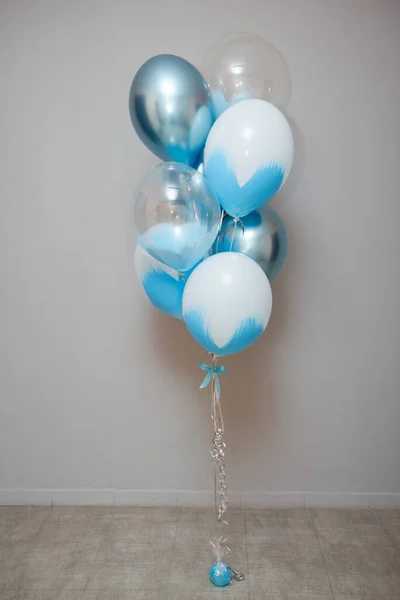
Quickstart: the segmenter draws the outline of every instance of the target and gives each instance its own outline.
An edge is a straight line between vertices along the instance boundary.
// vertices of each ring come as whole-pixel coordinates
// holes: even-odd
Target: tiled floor
[[[229,562],[246,573],[246,581],[233,583],[225,589],[216,588],[207,580],[211,554],[209,543],[212,514],[207,509],[68,507],[39,508],[33,507],[0,507],[0,600],[215,600],[371,600],[400,599],[400,511],[296,510],[229,510],[229,539],[233,554]]]

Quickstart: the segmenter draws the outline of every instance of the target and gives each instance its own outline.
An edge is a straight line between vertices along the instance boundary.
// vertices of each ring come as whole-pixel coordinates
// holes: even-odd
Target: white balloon
[[[224,356],[238,352],[248,347],[261,335],[268,323],[272,308],[272,293],[268,278],[256,262],[244,255],[232,251],[211,256],[200,264],[189,277],[183,295],[183,317],[189,331],[196,341],[208,351],[219,356]]]
[[[224,210],[233,217],[242,217],[262,206],[276,194],[287,179],[293,162],[294,144],[290,125],[281,111],[269,102],[257,99],[252,99],[241,102],[229,108],[217,119],[208,136],[204,152],[204,162],[206,178]]]

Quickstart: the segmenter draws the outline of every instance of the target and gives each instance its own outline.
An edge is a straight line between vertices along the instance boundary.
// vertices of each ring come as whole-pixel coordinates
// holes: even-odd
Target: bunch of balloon
[[[214,473],[215,510],[213,547],[214,559],[209,575],[215,585],[224,586],[245,576],[227,564],[226,536],[220,530],[228,504],[225,467],[225,444],[219,378],[226,370],[219,362],[220,357],[243,351],[255,342],[266,328],[273,308],[270,282],[282,268],[287,252],[287,234],[281,218],[266,204],[280,189],[288,177],[293,159],[293,139],[290,127],[283,113],[290,97],[290,78],[286,63],[277,49],[256,35],[240,33],[226,36],[208,51],[199,70],[182,58],[172,55],[159,55],[148,60],[135,75],[130,89],[129,108],[132,124],[141,141],[163,161],[152,169],[141,181],[135,193],[133,211],[138,243],[135,253],[135,269],[147,297],[154,306],[168,314],[184,321],[191,335],[210,355],[210,364],[201,363],[200,368],[206,373],[201,388],[211,385],[212,414],[214,433],[211,445]]]

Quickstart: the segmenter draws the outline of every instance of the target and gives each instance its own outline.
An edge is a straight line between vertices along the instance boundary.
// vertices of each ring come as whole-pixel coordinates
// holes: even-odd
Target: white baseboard
[[[42,506],[61,505],[98,505],[167,506],[211,506],[213,502],[213,495],[212,491],[190,490],[134,490],[81,488],[82,489],[0,489],[0,505],[38,505]],[[276,492],[259,492],[251,493],[229,492],[229,505],[244,508],[289,508],[308,507],[357,508],[400,508],[400,493],[337,493],[308,491],[304,492]]]

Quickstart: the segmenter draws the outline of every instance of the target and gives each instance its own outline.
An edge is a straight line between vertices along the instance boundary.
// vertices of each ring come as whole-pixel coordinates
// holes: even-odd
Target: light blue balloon
[[[166,267],[153,258],[139,245],[135,249],[134,262],[136,274],[149,301],[159,310],[169,315],[182,320],[182,302],[183,292],[188,278],[193,269],[184,274],[178,273]]]
[[[185,283],[180,275],[177,280],[161,270],[151,269],[142,280],[142,284],[145,292],[151,303],[160,310],[178,319],[182,319],[182,299]]]
[[[180,162],[193,166],[197,165],[213,121],[212,112],[212,103],[207,84],[199,71],[189,62],[177,56],[165,54],[153,57],[143,64],[135,76],[130,89],[129,104],[130,117],[136,132],[143,143],[155,154],[164,160]]]
[[[219,587],[223,587],[227,585],[231,582],[232,578],[232,572],[230,568],[226,563],[222,562],[217,562],[212,565],[210,569],[210,573],[209,574],[211,582],[215,585]]]
[[[269,206],[266,205],[242,218],[240,223],[229,217],[225,217],[218,237],[213,248],[214,253],[234,251],[247,256],[255,261],[263,270],[270,281],[275,278],[282,268],[286,258],[288,249],[288,238],[285,226],[279,214]]]

